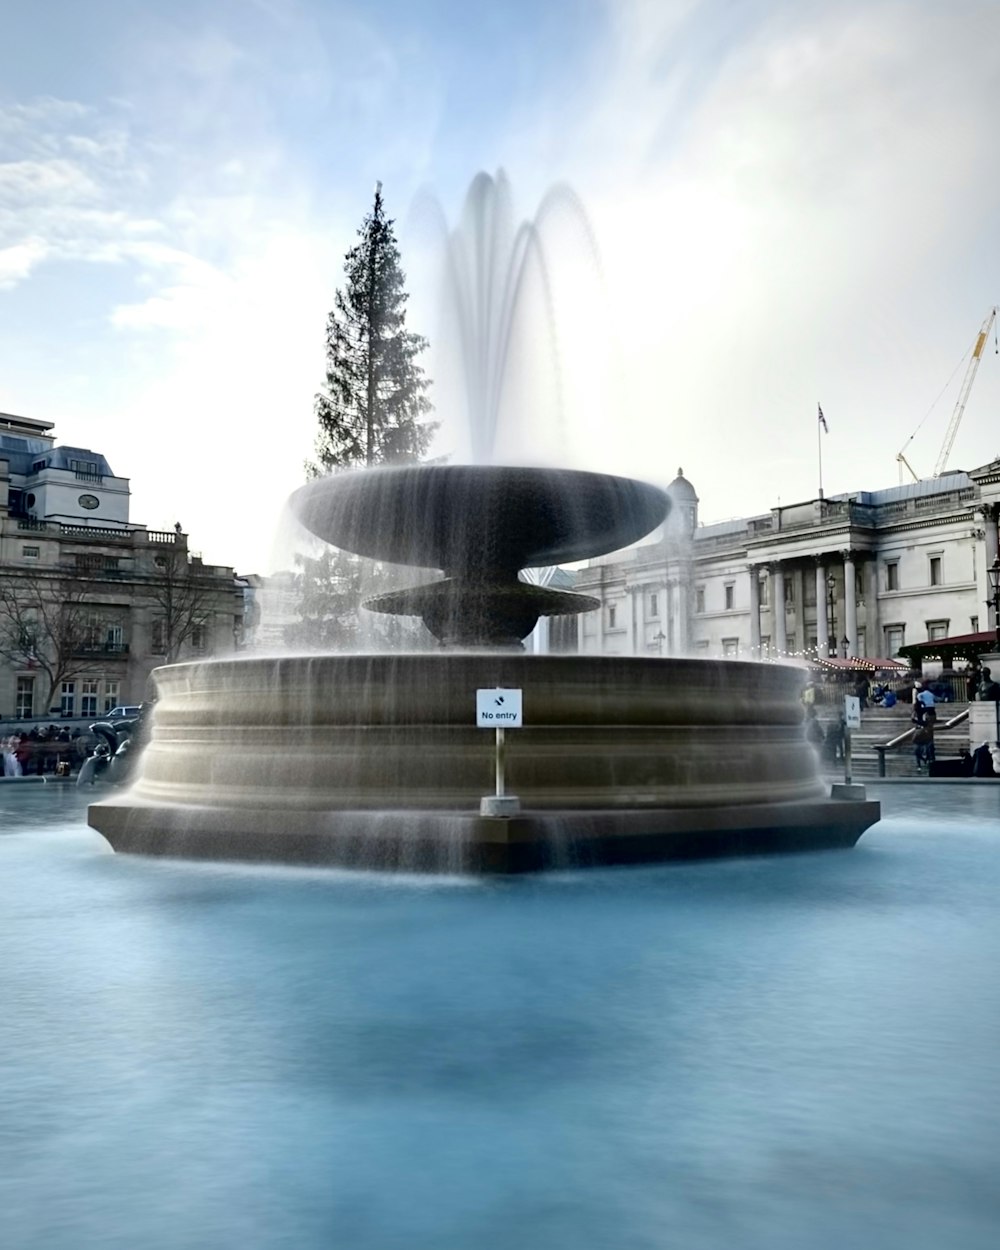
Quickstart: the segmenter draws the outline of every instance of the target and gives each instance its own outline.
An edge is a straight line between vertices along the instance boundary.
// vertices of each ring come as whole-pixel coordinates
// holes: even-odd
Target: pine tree
[[[425,454],[436,425],[424,419],[432,408],[426,394],[429,384],[418,361],[427,340],[405,328],[406,283],[392,221],[386,217],[381,188],[377,183],[373,206],[358,231],[359,242],[345,255],[345,286],[337,291],[327,325],[327,361],[325,387],[316,395],[315,408],[318,424],[314,462],[306,465],[310,476],[368,466],[419,461]],[[285,629],[287,644],[324,648],[352,648],[365,645],[412,645],[423,633],[415,624],[411,630],[391,618],[360,612],[363,598],[396,586],[382,566],[349,553],[327,550],[314,557],[300,553],[296,558],[299,593],[299,621]]]
[[[356,467],[418,460],[424,456],[435,426],[423,420],[431,406],[426,394],[429,384],[417,360],[427,340],[405,328],[405,281],[392,221],[386,217],[380,182],[376,187],[373,206],[358,231],[359,241],[345,256],[346,287],[337,290],[327,326],[326,386],[316,395],[315,409],[319,427],[316,444],[316,464],[308,466],[312,475]]]

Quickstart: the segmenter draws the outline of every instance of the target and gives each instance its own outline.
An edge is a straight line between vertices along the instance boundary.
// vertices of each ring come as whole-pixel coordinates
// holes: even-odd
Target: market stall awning
[[[909,659],[916,668],[925,660],[939,659],[948,667],[954,659],[973,660],[981,654],[998,650],[994,631],[981,631],[951,637],[907,645],[900,648],[900,653]]]
[[[809,664],[819,669],[829,671],[860,672],[906,672],[910,667],[908,663],[895,660],[882,658],[850,657],[846,658],[834,657],[824,658],[818,657]]]

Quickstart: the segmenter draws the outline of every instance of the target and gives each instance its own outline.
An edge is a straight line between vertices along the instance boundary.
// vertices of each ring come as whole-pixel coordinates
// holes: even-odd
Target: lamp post
[[[660,656],[663,656],[663,644],[666,639],[666,636],[661,629],[653,636],[653,640],[657,643]]]
[[[846,659],[848,656],[848,652],[850,644],[849,639],[845,636],[840,641],[841,657]]]
[[[828,590],[827,599],[828,631],[828,657],[833,659],[836,655],[836,644],[835,595],[836,579],[831,573],[827,579],[827,586]]]
[[[991,566],[987,570],[990,584],[991,598],[986,602],[993,608],[995,641],[998,650],[1000,650],[1000,555],[998,555]]]

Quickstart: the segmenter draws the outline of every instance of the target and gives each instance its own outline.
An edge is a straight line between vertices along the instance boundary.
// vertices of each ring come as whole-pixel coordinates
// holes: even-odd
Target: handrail
[[[878,754],[879,777],[885,777],[885,751],[895,748],[911,740],[919,726],[912,726],[886,743],[873,745],[872,749]],[[935,732],[946,730],[958,725],[969,718],[969,709],[967,708],[962,711],[939,727],[935,727]]]

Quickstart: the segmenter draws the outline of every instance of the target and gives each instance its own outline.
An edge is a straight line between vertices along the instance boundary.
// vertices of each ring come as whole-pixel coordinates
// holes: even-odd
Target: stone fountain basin
[[[137,780],[128,793],[91,806],[89,820],[117,849],[145,853],[413,869],[511,872],[582,863],[635,862],[693,856],[852,845],[878,815],[878,804],[830,802],[801,727],[800,670],[775,665],[671,659],[474,653],[293,657],[180,664],[155,671],[159,700]],[[479,800],[493,791],[494,735],[475,727],[475,691],[493,685],[523,689],[525,728],[507,732],[507,788],[519,795],[523,814],[513,819],[480,817]]]
[[[338,547],[371,558],[474,576],[486,567],[512,575],[521,569],[584,559],[614,551],[638,540],[663,521],[671,504],[665,492],[647,483],[595,472],[527,467],[447,465],[422,465],[360,470],[312,481],[293,493],[289,504],[296,517],[314,534]]]

